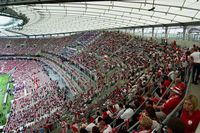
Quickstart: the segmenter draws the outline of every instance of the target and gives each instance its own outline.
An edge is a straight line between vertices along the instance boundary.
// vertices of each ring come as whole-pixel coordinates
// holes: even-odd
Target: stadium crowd
[[[103,32],[100,37],[88,45],[85,45],[81,51],[70,56],[69,60],[80,64],[86,67],[97,76],[96,82],[96,86],[92,86],[81,74],[84,70],[79,71],[69,63],[50,53],[43,55],[53,59],[59,64],[64,65],[65,71],[68,71],[67,75],[71,75],[79,79],[78,84],[81,88],[85,88],[84,92],[75,96],[73,100],[64,100],[64,93],[58,94],[56,83],[50,80],[46,80],[48,76],[43,77],[44,73],[41,75],[42,69],[40,65],[24,61],[20,67],[23,68],[16,77],[16,81],[24,81],[26,85],[32,83],[26,87],[18,87],[21,88],[28,88],[26,97],[20,98],[23,94],[23,89],[18,89],[19,93],[13,103],[11,114],[8,120],[8,123],[4,131],[7,132],[14,130],[18,131],[20,126],[26,132],[32,132],[43,131],[50,132],[58,123],[61,127],[61,133],[71,132],[90,133],[104,133],[125,132],[137,122],[140,128],[133,128],[134,132],[149,133],[160,128],[162,122],[174,109],[181,101],[185,95],[187,89],[186,80],[188,82],[186,70],[193,67],[198,68],[193,71],[192,78],[194,84],[198,84],[199,68],[195,63],[199,63],[199,59],[196,60],[195,55],[190,53],[198,52],[199,48],[195,46],[191,49],[178,47],[175,42],[171,44],[161,45],[151,39],[145,39],[118,32]],[[197,108],[198,102],[196,97],[191,95],[186,98],[183,111],[180,118],[184,124],[180,129],[184,130],[189,133],[195,131],[200,120],[200,113]],[[35,87],[33,83],[37,82],[36,77],[26,78],[30,76],[30,72],[36,74],[39,81],[38,90],[33,90]],[[63,42],[58,42],[61,46],[57,52],[66,46]],[[174,128],[169,125],[169,130],[175,133]],[[77,87],[72,84],[70,88],[74,87],[76,93]],[[13,68],[12,65],[3,65],[7,67]],[[46,50],[52,51],[53,46]],[[82,87],[85,81],[87,85]],[[79,38],[84,38],[82,34]],[[34,81],[25,81],[31,79]],[[14,62],[15,66],[18,62]],[[70,47],[70,42],[67,46]],[[76,43],[77,47],[80,44]],[[18,76],[22,74],[23,76]],[[15,72],[14,77],[15,80]]]

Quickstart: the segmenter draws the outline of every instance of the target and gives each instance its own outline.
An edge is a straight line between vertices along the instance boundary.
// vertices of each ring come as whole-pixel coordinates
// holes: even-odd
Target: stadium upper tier
[[[17,39],[13,39],[1,38],[0,47],[2,50],[1,54],[34,54],[40,51],[52,51],[55,53],[61,53],[66,55],[70,55],[76,52],[82,48],[91,41],[97,37],[101,33],[97,32],[83,32],[83,33],[72,35],[73,36],[61,37],[46,38],[28,39],[23,38]]]
[[[154,26],[157,25],[176,24],[183,25],[188,22],[200,22],[200,15],[199,11],[200,7],[200,2],[197,0],[139,0],[113,1],[89,1],[79,2],[73,1],[64,2],[64,0],[58,2],[59,1],[53,0],[23,0],[7,1],[1,1],[0,4],[2,6],[6,6],[11,9],[18,13],[23,13],[27,17],[28,23],[22,26],[18,27],[8,28],[0,32],[0,36],[13,36],[20,35],[24,36],[33,35],[47,35],[59,33],[65,33],[82,31],[95,30],[126,27]],[[5,8],[1,7],[2,11],[0,12],[4,12]]]

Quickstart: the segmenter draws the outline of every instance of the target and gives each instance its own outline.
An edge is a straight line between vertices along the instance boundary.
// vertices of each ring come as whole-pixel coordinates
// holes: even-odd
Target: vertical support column
[[[168,36],[168,27],[165,27],[165,37],[167,40]]]
[[[125,33],[129,32],[128,31],[128,29],[125,29]]]
[[[142,37],[144,37],[144,28],[142,28]]]
[[[186,32],[187,26],[183,26],[183,40],[185,40],[186,34]]]
[[[135,28],[131,29],[133,30],[133,34],[135,34]]]
[[[152,39],[154,36],[154,27],[152,27]]]

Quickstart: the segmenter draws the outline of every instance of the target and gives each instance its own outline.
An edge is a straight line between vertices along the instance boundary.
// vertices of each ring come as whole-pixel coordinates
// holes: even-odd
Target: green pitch
[[[6,104],[3,104],[4,96],[6,92],[7,85],[10,79],[10,78],[8,74],[0,74],[0,126],[3,125],[7,124],[6,123],[7,115],[9,112],[11,108],[11,100],[13,99],[13,95],[8,94],[7,100]],[[12,91],[14,87],[13,84],[14,83],[9,83],[9,85],[11,89]]]

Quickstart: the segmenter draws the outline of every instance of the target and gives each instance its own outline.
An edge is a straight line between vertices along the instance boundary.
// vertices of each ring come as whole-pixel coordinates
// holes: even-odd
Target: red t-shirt
[[[180,88],[183,92],[185,91],[186,87],[185,83],[183,82],[181,82],[177,84],[176,87]]]
[[[108,115],[106,111],[102,113],[102,118],[105,119]]]
[[[163,84],[162,85],[162,95],[164,93],[166,89],[171,83],[169,80],[165,80]]]
[[[184,109],[183,108],[182,116],[181,114],[181,119],[184,123],[186,127],[185,132],[186,133],[190,133],[195,132],[196,129],[200,121],[200,110],[197,110],[192,113],[192,115],[189,115],[189,112]]]
[[[169,80],[165,80],[162,86],[167,88],[171,83]]]
[[[95,119],[92,117],[91,116],[89,120],[91,124],[93,122],[94,122]]]
[[[171,96],[164,104],[163,102],[163,107],[162,111],[167,115],[178,105],[181,100],[181,98],[177,95],[173,95],[175,96]]]

